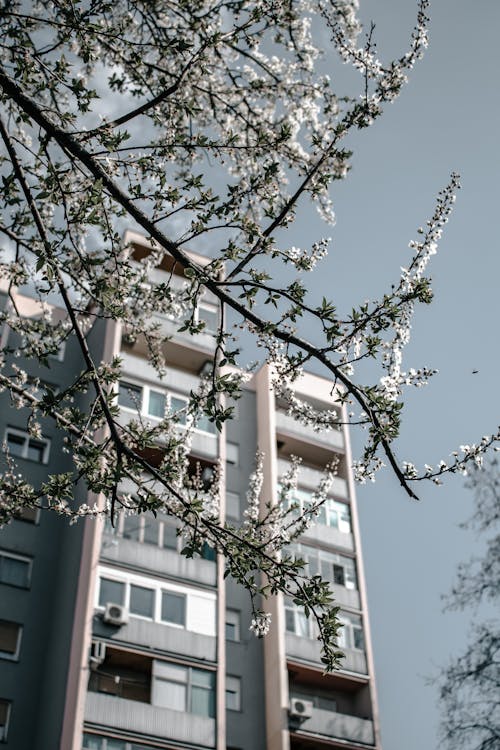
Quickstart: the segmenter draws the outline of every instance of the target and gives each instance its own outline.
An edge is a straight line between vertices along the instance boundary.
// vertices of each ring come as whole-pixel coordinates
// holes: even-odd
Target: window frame
[[[25,590],[30,590],[31,584],[33,562],[32,558],[14,553],[6,550],[0,549],[0,584],[2,585],[11,586]],[[27,584],[26,586],[8,582],[1,580],[1,558],[3,557],[20,560],[28,565]]]
[[[16,625],[18,629],[16,641],[16,647],[14,652],[3,651],[0,644],[0,659],[8,661],[19,661],[19,657],[20,653],[23,630],[23,625],[14,621],[6,620],[2,618],[0,621],[0,623],[6,623],[10,625]]]
[[[0,698],[0,705],[6,705],[6,717],[4,725],[0,723],[0,743],[5,743],[8,738],[9,726],[11,717],[12,707],[12,701],[8,699],[4,698]]]
[[[101,594],[101,579],[109,580],[124,585],[124,591],[123,602],[113,602],[125,608],[129,614],[130,618],[151,622],[160,625],[175,628],[189,632],[203,634],[209,637],[216,637],[216,596],[214,592],[208,592],[202,589],[196,589],[163,580],[120,571],[103,566],[99,566],[97,572],[98,585],[96,587],[94,605],[95,610],[100,613],[104,613],[107,601],[100,604]],[[194,613],[192,607],[197,605],[192,602],[200,597],[211,603],[214,608],[214,619],[211,623],[210,632],[189,629]],[[130,610],[130,595],[132,586],[153,590],[153,617],[136,614]],[[183,596],[185,600],[183,625],[162,619],[162,600],[164,592],[179,596]]]
[[[172,417],[183,409],[172,410],[172,399],[176,399],[183,402],[186,408],[189,404],[189,397],[177,391],[166,388],[162,388],[129,378],[118,381],[117,402],[119,408],[124,410],[129,413],[136,414],[145,419],[159,422],[166,417]],[[138,409],[120,403],[119,398],[119,389],[121,384],[130,386],[135,389],[140,389],[140,408]],[[184,421],[177,421],[176,426],[180,428],[192,430],[204,435],[208,435],[217,436],[217,431],[215,423],[209,422],[207,417],[207,423],[211,426],[209,430],[198,427],[191,414],[184,412]],[[159,417],[150,413],[149,409],[150,395],[152,393],[160,394],[165,397],[165,417]]]
[[[237,676],[230,675],[226,675],[225,694],[225,702],[226,710],[229,710],[237,712],[242,712],[242,704],[241,677]],[[228,701],[228,693],[233,694],[236,698],[236,706],[229,706]],[[232,683],[233,688],[229,687]]]
[[[40,438],[35,438],[27,431],[16,427],[9,426],[5,427],[4,440],[8,450],[8,438],[9,434],[24,439],[23,450],[21,455],[9,452],[12,458],[26,460],[39,465],[47,465],[49,461],[50,449],[51,443],[50,439],[43,436]],[[41,462],[28,456],[30,442],[32,441],[42,445],[43,445],[43,453]]]
[[[216,674],[215,670],[211,670],[171,661],[158,660],[154,660],[151,681],[151,705],[169,710],[176,711],[206,718],[215,719],[216,713],[215,700],[216,702]],[[156,694],[155,683],[163,683],[170,684],[185,685],[185,696],[184,707],[181,711],[161,704],[155,701]],[[212,714],[202,714],[193,712],[192,708],[193,702],[193,687],[207,690],[210,693],[212,705]],[[168,665],[184,669],[185,681],[176,680],[172,677],[169,677],[155,671],[155,665]],[[212,683],[208,688],[204,685],[195,683],[196,673],[202,673],[205,675],[209,675]]]
[[[230,608],[227,608],[225,614],[225,640],[233,643],[237,643],[241,642],[241,612],[238,610]],[[233,638],[228,637],[227,630],[227,625],[232,625],[235,629],[235,637]],[[233,622],[229,621],[232,616],[233,618]]]

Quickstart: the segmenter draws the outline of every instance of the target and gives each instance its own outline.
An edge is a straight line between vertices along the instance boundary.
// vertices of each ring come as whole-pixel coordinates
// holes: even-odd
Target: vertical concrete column
[[[102,516],[97,520],[86,519],[82,522],[85,524],[79,575],[77,583],[77,592],[72,633],[72,639],[67,684],[64,717],[61,736],[60,750],[81,750],[85,703],[89,671],[88,655],[92,637],[92,622],[94,611],[94,596],[97,568],[99,561],[104,520]],[[114,322],[108,322],[105,327],[102,360],[108,362],[120,352],[121,336],[121,324]],[[89,493],[87,503],[91,506],[97,503],[100,508],[105,508],[105,497]],[[99,440],[104,435],[96,435]]]
[[[281,594],[269,598],[262,607],[271,614],[271,630],[264,639],[264,662],[267,750],[289,750],[290,745],[288,727],[288,676],[286,667],[285,632],[283,597]],[[258,447],[264,454],[264,478],[261,499],[262,503],[271,501],[274,505],[277,501],[277,484],[278,480],[275,414],[275,400],[272,385],[272,372],[269,366],[265,364],[255,376],[257,407],[257,435]]]
[[[224,572],[225,564],[223,555],[217,554],[217,660],[216,705],[216,744],[217,750],[226,750],[226,710],[225,693],[226,671],[225,624],[226,596]],[[219,459],[222,469],[222,474],[220,492],[220,523],[224,525],[226,512],[226,429],[224,425],[218,437],[219,453]]]
[[[355,489],[352,467],[352,454],[350,440],[349,429],[344,427],[345,452],[347,468],[346,474],[351,508],[351,516],[356,555],[357,574],[363,619],[364,632],[368,671],[370,678],[370,695],[372,707],[373,723],[376,749],[380,750],[381,746],[379,714],[372,646],[368,611],[368,605],[361,544],[360,539],[360,532]],[[343,410],[343,421],[347,423],[346,408],[344,405]]]

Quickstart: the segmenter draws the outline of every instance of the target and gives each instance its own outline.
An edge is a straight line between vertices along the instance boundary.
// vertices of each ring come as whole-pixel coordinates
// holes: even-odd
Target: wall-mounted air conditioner
[[[296,698],[292,698],[290,702],[289,715],[293,718],[303,719],[303,720],[311,718],[313,714],[313,702],[311,701]]]
[[[109,602],[105,606],[105,610],[103,614],[103,619],[106,623],[118,626],[128,623],[128,610],[122,605]]]

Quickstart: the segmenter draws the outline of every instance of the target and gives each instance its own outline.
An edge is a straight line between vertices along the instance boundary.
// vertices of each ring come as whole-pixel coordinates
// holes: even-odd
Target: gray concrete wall
[[[237,584],[229,578],[226,581],[226,607],[240,612],[240,642],[226,641],[226,674],[241,678],[241,711],[228,710],[226,714],[227,724],[227,746],[247,750],[265,747],[265,710],[263,654],[262,641],[256,638],[249,630],[252,617],[248,594]],[[239,456],[238,466],[227,464],[227,490],[240,494],[241,515],[246,507],[245,499],[249,476],[254,469],[255,451],[257,442],[256,427],[255,396],[253,392],[245,391],[238,404],[238,418],[227,424],[227,439],[230,443],[237,444]]]

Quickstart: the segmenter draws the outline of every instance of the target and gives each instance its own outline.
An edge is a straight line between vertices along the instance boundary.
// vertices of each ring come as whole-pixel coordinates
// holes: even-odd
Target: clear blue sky
[[[495,0],[432,0],[431,7],[430,47],[424,60],[412,71],[409,86],[374,127],[356,136],[352,174],[333,191],[337,218],[328,270],[315,276],[314,289],[335,299],[341,307],[379,295],[398,278],[399,268],[408,261],[407,243],[432,212],[436,193],[445,185],[452,170],[460,172],[463,186],[431,270],[436,298],[431,307],[417,311],[411,344],[406,351],[406,367],[428,365],[441,371],[426,389],[414,390],[405,411],[405,429],[399,444],[399,458],[435,463],[463,443],[474,442],[484,434],[495,431],[499,418],[498,289],[500,277],[498,238],[499,195],[500,73],[500,4]],[[440,596],[450,588],[456,564],[477,549],[475,538],[457,527],[472,511],[472,498],[460,478],[451,478],[443,488],[421,487],[421,503],[410,502],[402,493],[388,473],[368,488],[357,488],[376,666],[384,750],[433,750],[439,746],[437,736],[438,711],[436,690],[424,681],[464,643],[470,615],[442,614]],[[363,20],[375,20],[381,60],[402,54],[413,25],[416,3],[412,0],[361,0]],[[296,245],[317,239],[309,211],[292,231]],[[326,233],[318,221],[317,234]]]

